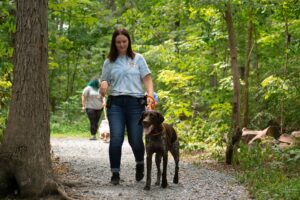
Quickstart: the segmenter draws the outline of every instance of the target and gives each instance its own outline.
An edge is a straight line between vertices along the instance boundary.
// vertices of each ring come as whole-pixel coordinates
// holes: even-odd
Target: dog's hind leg
[[[177,184],[179,181],[178,172],[179,174],[179,144],[178,140],[174,142],[171,149],[170,150],[171,153],[174,159],[175,163],[175,173],[173,179],[173,183]]]
[[[163,167],[162,178],[162,182],[161,186],[164,188],[166,188],[168,184],[167,181],[167,172],[168,156],[168,152],[167,150],[165,154],[164,152],[163,159]]]
[[[156,185],[160,185],[161,174],[161,170],[160,166],[162,157],[162,155],[158,153],[156,153],[155,160],[156,165],[157,169],[157,180],[155,184]]]

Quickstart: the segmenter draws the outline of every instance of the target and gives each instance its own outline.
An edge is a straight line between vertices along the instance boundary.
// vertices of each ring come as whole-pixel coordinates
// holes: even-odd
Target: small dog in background
[[[157,169],[157,178],[156,185],[160,185],[160,179],[162,174],[162,180],[161,187],[166,188],[168,184],[167,181],[167,169],[168,155],[168,151],[170,151],[174,159],[175,163],[175,173],[173,179],[173,183],[178,183],[179,159],[179,143],[176,132],[172,125],[164,123],[163,124],[164,118],[160,112],[154,111],[144,111],[139,122],[143,125],[146,141],[146,150],[147,158],[146,162],[147,168],[147,173],[146,184],[144,188],[146,190],[150,190],[151,184],[151,180],[152,158],[153,154],[156,153],[155,158]],[[163,157],[163,171],[161,175],[160,164]]]
[[[109,142],[110,136],[110,130],[109,123],[107,119],[103,119],[105,120],[102,120],[100,125],[98,131],[100,135],[100,139],[101,139],[105,142]]]

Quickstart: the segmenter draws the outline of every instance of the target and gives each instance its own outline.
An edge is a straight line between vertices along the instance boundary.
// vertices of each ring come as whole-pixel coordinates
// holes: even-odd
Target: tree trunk
[[[257,27],[253,26],[254,43],[253,46],[254,44],[254,66],[256,77],[256,85],[258,86],[260,85],[260,81],[259,66],[259,50],[257,42],[257,33],[256,28]],[[256,100],[257,102],[257,99]]]
[[[253,29],[252,16],[252,10],[250,7],[249,16],[248,27],[247,36],[247,40],[245,62],[244,83],[245,81],[244,90],[244,108],[243,123],[243,127],[247,127],[249,122],[249,113],[248,108],[249,110],[248,104],[248,100],[249,84],[248,77],[249,79],[249,74],[250,58],[252,47],[252,33]]]
[[[17,25],[15,46],[12,97],[7,127],[3,142],[0,148],[0,197],[6,195],[10,192],[18,191],[21,197],[29,197],[33,198],[46,193],[57,191],[57,187],[53,179],[50,154],[50,134],[49,121],[48,82],[47,33],[47,0],[16,0],[16,21]]]
[[[116,4],[114,0],[107,0],[106,2],[108,6],[106,6],[110,9],[112,9],[110,10],[114,13],[116,10]]]
[[[289,53],[289,45],[291,37],[291,35],[289,33],[288,15],[288,9],[285,9],[284,7],[285,30],[285,61],[284,68],[283,79],[286,80],[286,75],[288,71]],[[284,105],[285,97],[283,97],[280,102],[280,112],[281,118],[280,120],[281,134],[283,134],[284,120]]]
[[[74,95],[74,86],[75,82],[78,69],[79,63],[79,56],[78,54],[80,53],[77,53],[76,58],[72,58],[75,60],[74,64],[75,62],[74,68],[74,72],[73,70],[72,75],[70,83],[70,91],[69,89],[70,93],[70,96]]]
[[[233,96],[232,115],[232,120],[233,124],[232,128],[233,132],[234,133],[228,134],[228,139],[229,143],[227,144],[226,157],[226,162],[227,164],[231,164],[235,145],[239,143],[239,141],[234,141],[233,138],[235,138],[240,139],[239,135],[241,132],[241,130],[239,126],[240,120],[240,89],[238,65],[237,58],[236,39],[232,16],[231,5],[230,3],[226,3],[225,12],[224,18],[225,18],[226,23],[228,31],[229,42],[230,52],[230,58],[233,76],[233,92],[234,92]]]

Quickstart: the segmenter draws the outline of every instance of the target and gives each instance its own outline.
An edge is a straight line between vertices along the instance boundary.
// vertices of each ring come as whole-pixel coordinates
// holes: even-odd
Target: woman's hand
[[[106,94],[108,89],[108,82],[106,81],[102,81],[100,85],[100,95],[103,97],[105,97]]]
[[[82,95],[82,110],[84,113],[86,109],[85,105],[86,103],[86,99],[84,95]]]

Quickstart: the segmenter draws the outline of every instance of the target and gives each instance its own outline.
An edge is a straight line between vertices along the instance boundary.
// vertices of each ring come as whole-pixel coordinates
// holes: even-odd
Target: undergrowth
[[[291,148],[281,149],[277,146],[273,146],[269,145],[263,146],[256,144],[255,146],[247,147],[249,146],[242,145],[240,149],[240,169],[238,172],[238,179],[243,183],[248,186],[250,193],[255,199],[260,200],[270,199],[279,200],[285,199],[288,200],[299,200],[300,194],[300,148],[296,146]]]

